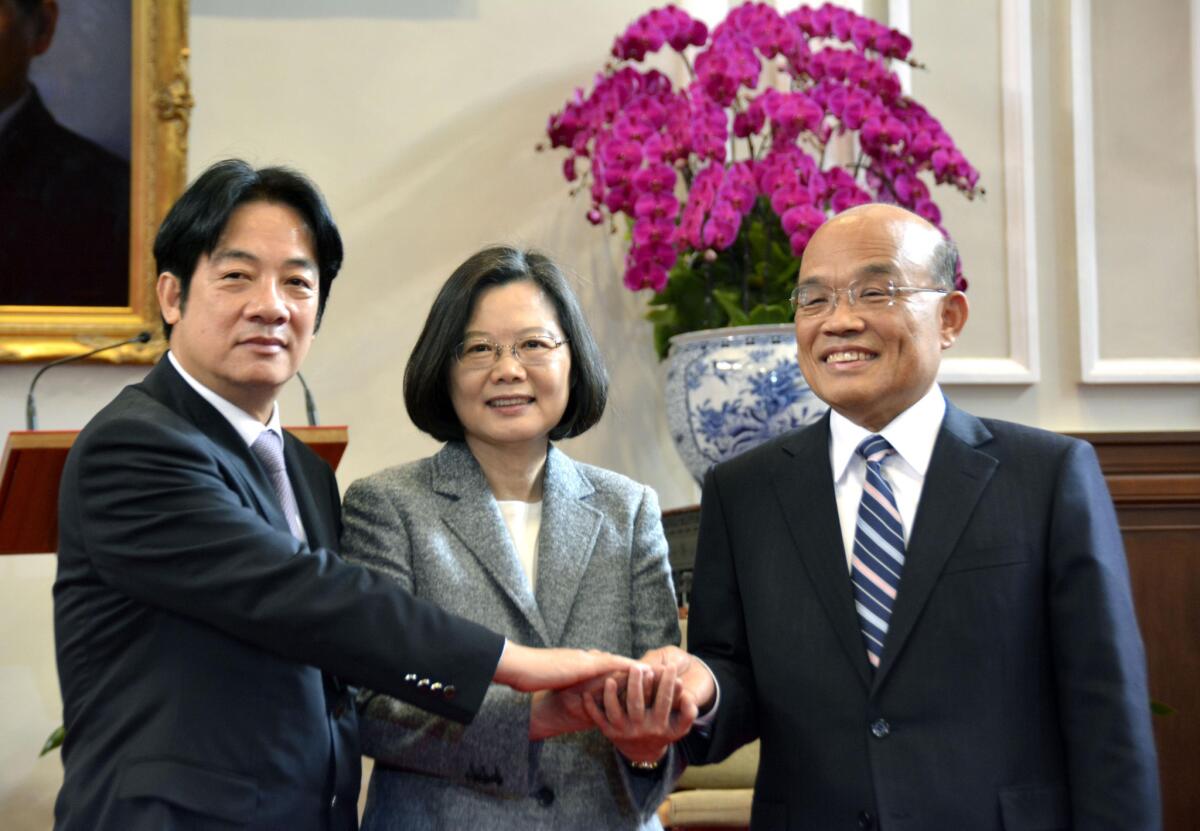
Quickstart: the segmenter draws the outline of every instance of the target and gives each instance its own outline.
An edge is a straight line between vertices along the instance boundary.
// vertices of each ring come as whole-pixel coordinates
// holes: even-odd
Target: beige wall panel
[[[1188,4],[1179,0],[1144,0],[1138,3],[1092,3],[1091,16],[1093,119],[1095,156],[1096,234],[1099,293],[1099,328],[1102,358],[1200,358],[1200,264],[1197,260],[1195,93],[1191,83],[1193,48]]]
[[[943,223],[959,244],[972,307],[971,323],[953,352],[956,358],[1004,358],[1010,355],[1007,289],[1008,263],[1005,202],[1010,196],[1006,187],[1000,5],[999,0],[980,0],[968,3],[940,0],[912,3],[911,26],[915,57],[928,68],[912,72],[912,95],[935,116],[982,175],[980,181],[987,192],[984,198],[968,201],[950,187],[936,187],[933,192],[943,212]]]

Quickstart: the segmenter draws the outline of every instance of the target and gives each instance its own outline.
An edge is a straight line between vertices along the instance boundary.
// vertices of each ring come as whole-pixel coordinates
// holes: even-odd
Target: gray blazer
[[[343,556],[389,574],[415,594],[505,635],[513,641],[532,646],[596,648],[632,656],[681,638],[659,506],[654,491],[614,472],[575,462],[554,447],[548,451],[535,592],[531,592],[499,509],[479,465],[463,442],[450,442],[432,457],[382,471],[352,484],[344,498]],[[492,684],[473,723],[467,728],[388,697],[366,693],[360,696],[362,751],[375,759],[363,829],[508,828],[660,828],[654,812],[683,767],[676,749],[654,775],[632,771],[597,729],[532,743],[528,738],[531,696]]]

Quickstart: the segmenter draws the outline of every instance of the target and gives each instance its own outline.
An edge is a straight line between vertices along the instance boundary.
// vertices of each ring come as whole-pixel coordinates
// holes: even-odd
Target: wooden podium
[[[79,431],[14,431],[9,434],[0,463],[0,555],[56,552],[58,535],[57,510],[59,483],[68,453]],[[300,439],[336,470],[348,443],[348,431],[346,426],[286,427],[285,429]]]

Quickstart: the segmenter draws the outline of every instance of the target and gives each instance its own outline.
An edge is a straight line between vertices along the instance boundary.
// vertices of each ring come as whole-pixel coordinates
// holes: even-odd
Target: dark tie
[[[262,432],[251,448],[270,477],[273,489],[293,535],[300,540],[306,539],[295,496],[286,471],[281,437],[273,431],[268,429]]]
[[[855,603],[869,661],[874,669],[879,666],[888,627],[898,591],[905,555],[903,525],[893,492],[882,472],[883,461],[895,452],[885,438],[872,434],[860,444],[856,452],[866,460],[866,475],[856,523],[851,561],[851,578]]]

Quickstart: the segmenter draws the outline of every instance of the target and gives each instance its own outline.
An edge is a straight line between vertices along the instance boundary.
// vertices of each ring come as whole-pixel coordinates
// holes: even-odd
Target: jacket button
[[[441,692],[445,700],[452,700],[455,696],[457,691],[455,686],[451,684],[447,684]]]
[[[544,786],[535,793],[535,797],[538,803],[544,807],[548,807],[552,805],[555,799],[555,794],[551,788]]]
[[[870,725],[870,731],[873,736],[878,739],[882,739],[886,737],[890,734],[890,725],[886,719],[880,718],[873,721]]]
[[[332,796],[330,804],[331,807],[336,807],[337,803],[337,796],[336,794]]]
[[[875,827],[874,817],[869,811],[862,811],[858,814],[857,821],[857,827],[863,831],[872,831]]]

